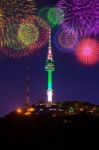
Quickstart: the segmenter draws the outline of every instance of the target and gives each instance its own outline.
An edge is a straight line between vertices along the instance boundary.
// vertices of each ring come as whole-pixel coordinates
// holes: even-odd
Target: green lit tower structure
[[[55,71],[54,63],[53,58],[52,52],[51,39],[51,29],[49,29],[49,41],[48,45],[49,43],[48,47],[48,51],[46,63],[45,70],[47,71],[48,77],[48,83],[47,96],[47,102],[52,102],[52,97],[53,93],[52,86],[52,75],[53,71]]]

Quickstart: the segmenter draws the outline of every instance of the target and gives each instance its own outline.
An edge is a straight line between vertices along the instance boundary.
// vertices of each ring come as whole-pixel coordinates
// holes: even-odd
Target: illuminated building
[[[52,102],[52,97],[53,93],[52,86],[52,72],[55,71],[53,57],[52,52],[51,39],[51,29],[49,29],[49,41],[48,52],[46,64],[45,69],[47,71],[48,75],[48,83],[47,96],[47,100],[48,102]]]

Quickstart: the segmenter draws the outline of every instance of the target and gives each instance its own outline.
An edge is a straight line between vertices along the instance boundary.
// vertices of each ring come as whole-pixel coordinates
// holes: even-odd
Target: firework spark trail
[[[25,1],[19,0],[0,0],[0,8],[4,11],[5,17],[11,17],[14,16],[12,17],[18,16],[22,16],[20,17],[26,16],[24,17],[28,16],[33,15],[35,14],[37,9],[36,8],[34,0],[23,0]]]
[[[60,26],[60,28],[56,30],[53,37],[55,37],[53,39],[54,43],[58,50],[65,52],[73,52],[75,48],[76,44],[77,46],[78,41],[78,37],[75,31],[71,30],[72,29],[67,30],[63,30]]]
[[[24,47],[26,50],[26,46],[22,43],[19,40],[17,36],[17,31],[20,25],[20,21],[18,20],[22,20],[22,19],[35,14],[37,9],[36,9],[34,0],[23,0],[25,1],[17,0],[1,0],[0,3],[0,51],[5,53],[8,54],[8,52],[11,56],[12,54],[11,51],[15,50],[20,50],[20,48],[23,52]],[[9,49],[7,53],[7,48],[12,50],[9,52]],[[14,54],[13,55],[14,57]]]
[[[75,32],[70,32],[69,30],[69,32],[65,30],[65,32],[63,29],[62,33],[61,31],[58,37],[58,40],[61,46],[61,47],[65,48],[72,49],[74,48],[78,41],[78,38]]]
[[[4,42],[4,37],[3,39],[4,35],[4,25],[5,27],[4,15],[2,9],[0,9],[0,47],[2,47]]]
[[[80,34],[80,36],[86,36],[92,34],[97,35],[95,34],[99,33],[99,1],[97,0],[60,0],[57,5],[59,8],[63,10],[65,15],[63,23],[62,23],[64,28],[66,29],[68,26],[72,28]]]
[[[36,16],[28,16],[27,18],[23,19],[20,20],[16,19],[16,22],[11,22],[11,28],[9,23],[9,27],[6,32],[8,32],[9,34],[6,33],[7,37],[6,36],[7,41],[6,46],[3,50],[2,52],[8,56],[11,57],[15,58],[19,58],[27,56],[34,52],[36,49],[40,48],[45,45],[48,40],[49,32],[49,27],[47,23],[40,18]],[[21,33],[21,29],[24,30],[24,32],[22,31]],[[28,32],[31,32],[31,34],[28,34]],[[28,35],[26,36],[24,38],[24,35]],[[24,29],[25,26],[25,30]],[[27,39],[28,37],[28,41]]]
[[[59,9],[61,8],[55,7],[45,7],[41,9],[40,10],[38,14],[38,16],[42,18],[47,22],[48,22],[49,26],[52,28],[57,26],[62,22],[64,18],[64,14],[63,10]]]
[[[88,65],[92,65],[98,63],[99,59],[99,43],[94,39],[88,38],[84,38],[86,39],[81,40],[77,46],[76,48],[76,52],[75,53],[78,60],[83,64]]]
[[[39,35],[38,39],[35,43],[31,44],[29,48],[31,49],[35,49],[40,48],[45,45],[48,40],[49,34],[49,27],[48,23],[44,21],[44,20],[39,17],[33,16],[35,17],[32,16],[27,18],[29,22],[31,22],[35,24],[35,26],[37,26],[39,31]]]
[[[54,27],[60,24],[62,23],[60,22],[62,22],[64,18],[64,14],[63,10],[59,9],[61,8],[55,7],[53,7],[49,9],[48,14],[48,20],[51,27]]]
[[[33,23],[27,22],[22,22],[20,25],[19,29],[18,30],[18,37],[20,42],[21,40],[21,44],[22,43],[26,46],[30,46],[28,45],[33,44],[38,40],[39,34],[38,26],[37,28]]]

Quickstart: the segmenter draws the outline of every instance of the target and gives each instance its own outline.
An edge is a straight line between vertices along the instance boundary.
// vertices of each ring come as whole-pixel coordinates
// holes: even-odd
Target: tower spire
[[[26,96],[25,97],[24,108],[26,108],[26,109],[30,107],[30,102],[29,89],[29,67],[27,65],[26,72],[26,87],[25,94]]]
[[[54,65],[53,57],[52,52],[51,39],[51,30],[49,27],[49,39],[48,48],[48,52],[46,64],[45,69],[48,73],[48,83],[47,96],[47,100],[48,102],[52,102],[52,97],[53,93],[52,86],[52,72],[55,70]]]
[[[47,59],[53,61],[52,51],[51,38],[51,29],[49,27],[49,41],[48,45],[49,43],[48,48],[48,54]]]

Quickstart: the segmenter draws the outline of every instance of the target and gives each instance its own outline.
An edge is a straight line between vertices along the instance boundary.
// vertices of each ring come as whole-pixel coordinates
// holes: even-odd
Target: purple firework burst
[[[78,36],[74,31],[70,29],[68,30],[63,30],[60,26],[55,32],[53,38],[53,42],[57,48],[59,50],[63,52],[71,52],[69,53],[74,52],[74,50],[78,42],[79,41]]]
[[[57,5],[57,6],[63,10],[64,10],[65,17],[63,23],[62,23],[64,28],[67,28],[68,26],[74,28],[74,30],[78,32],[80,35],[81,36],[89,36],[90,34],[94,34],[94,35],[98,34],[99,30],[99,0],[60,0]]]

